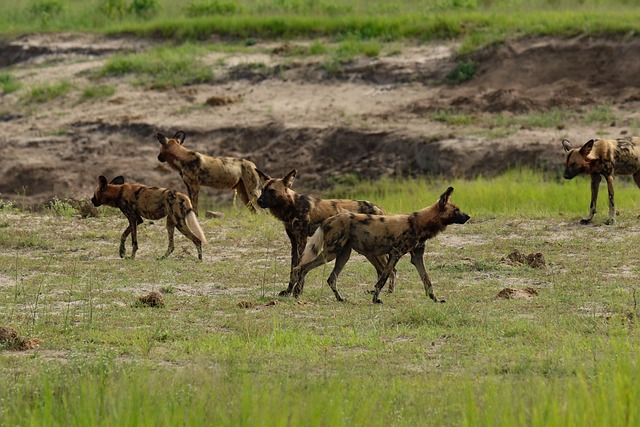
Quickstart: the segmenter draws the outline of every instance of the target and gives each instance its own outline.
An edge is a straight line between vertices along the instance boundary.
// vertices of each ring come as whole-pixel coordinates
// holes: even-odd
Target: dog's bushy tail
[[[190,210],[186,215],[186,222],[189,228],[194,234],[203,244],[208,243],[202,229],[193,210]]]
[[[324,232],[322,228],[323,227],[319,227],[307,242],[306,246],[300,261],[299,265],[303,265],[307,264],[315,259],[322,251],[324,244]]]

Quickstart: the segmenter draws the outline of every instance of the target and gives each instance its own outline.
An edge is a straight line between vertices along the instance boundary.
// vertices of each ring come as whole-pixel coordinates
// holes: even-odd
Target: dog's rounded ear
[[[180,130],[181,131],[176,132],[172,139],[174,139],[178,140],[179,144],[181,145],[183,144],[186,137],[186,133],[185,132]]]
[[[569,140],[565,139],[563,139],[562,142],[563,147],[566,153],[572,150],[572,146]]]
[[[156,135],[156,137],[158,141],[161,145],[166,146],[168,138],[163,134],[161,132],[157,132]]]
[[[583,157],[587,157],[591,152],[595,141],[594,139],[591,139],[583,145],[580,149],[580,153]]]
[[[102,176],[99,176],[99,188],[101,189],[105,188],[107,184],[107,180],[106,177]]]
[[[283,181],[286,187],[291,188],[295,180],[296,175],[298,170],[294,169],[288,173],[283,179]]]
[[[447,203],[449,203],[451,195],[455,188],[451,187],[447,187],[449,188],[440,196],[439,201],[439,205],[441,209],[444,209]]]
[[[267,181],[272,178],[271,177],[263,172],[257,168],[255,169],[259,177],[262,181]]]
[[[125,183],[124,177],[122,176],[116,176],[110,183],[110,184],[115,185],[121,185]]]

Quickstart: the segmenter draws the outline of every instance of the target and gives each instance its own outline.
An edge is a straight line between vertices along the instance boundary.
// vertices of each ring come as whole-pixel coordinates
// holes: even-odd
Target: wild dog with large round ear
[[[119,208],[130,223],[121,236],[119,252],[120,257],[124,258],[126,254],[125,244],[127,237],[131,234],[133,252],[130,257],[134,259],[138,249],[137,234],[137,226],[143,222],[143,218],[155,220],[166,217],[166,225],[169,241],[168,250],[162,258],[168,257],[174,251],[174,227],[194,243],[198,252],[198,258],[202,261],[202,244],[207,242],[193,210],[191,203],[188,197],[182,193],[163,188],[151,187],[140,184],[126,184],[123,176],[117,176],[109,184],[104,176],[99,176],[98,185],[91,200],[95,207],[103,205]]]
[[[408,251],[411,255],[411,261],[420,275],[427,296],[436,302],[445,302],[435,297],[432,285],[424,266],[423,259],[426,240],[433,238],[452,224],[464,224],[470,219],[469,215],[463,212],[450,201],[453,187],[449,187],[435,203],[414,213],[402,215],[385,215],[379,216],[351,213],[341,213],[325,220],[307,243],[300,262],[294,272],[294,296],[302,289],[306,274],[315,268],[335,259],[335,265],[327,281],[338,301],[344,301],[336,286],[338,276],[349,259],[352,249],[363,255],[370,260],[375,257],[388,256],[388,260],[378,278],[374,291],[373,302],[380,303],[379,294],[394,270],[397,263]]]
[[[257,171],[263,181],[260,196],[257,201],[261,208],[269,209],[272,215],[284,223],[286,233],[291,243],[291,264],[289,284],[287,289],[280,292],[281,297],[293,293],[295,283],[293,273],[293,269],[298,265],[308,238],[325,219],[340,212],[354,212],[378,215],[385,214],[384,210],[371,202],[363,200],[333,199],[323,199],[295,192],[292,188],[298,170],[293,169],[282,178],[273,178],[261,171]],[[387,259],[385,256],[368,259],[380,275]],[[395,270],[390,282],[389,291],[393,292],[395,280]],[[302,287],[299,288],[298,295],[302,292]]]
[[[591,139],[578,148],[573,148],[571,143],[565,139],[561,141],[566,154],[565,163],[565,169],[563,175],[564,179],[571,179],[580,174],[586,174],[591,176],[591,197],[590,208],[588,217],[581,220],[581,224],[587,224],[591,222],[595,214],[599,187],[602,177],[606,178],[609,198],[609,217],[604,224],[614,224],[616,213],[614,199],[614,174],[625,175],[632,175],[636,185],[640,188],[640,138],[636,137],[613,139]]]
[[[160,132],[156,132],[156,138],[160,144],[160,152],[158,156],[158,161],[168,163],[174,170],[178,171],[186,187],[190,199],[197,215],[200,186],[222,189],[233,189],[241,200],[251,211],[255,212],[257,207],[256,201],[259,196],[260,179],[256,171],[256,165],[250,161],[245,159],[232,157],[212,157],[190,150],[183,146],[186,136],[185,132],[178,130],[171,139]]]

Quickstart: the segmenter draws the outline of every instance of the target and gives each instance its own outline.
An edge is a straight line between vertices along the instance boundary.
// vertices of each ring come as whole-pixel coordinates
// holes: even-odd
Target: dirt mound
[[[533,268],[546,268],[546,261],[543,254],[539,252],[535,253],[525,254],[518,250],[515,250],[502,259],[502,261],[517,265],[528,265]]]
[[[578,37],[573,39],[543,38],[517,40],[470,55],[468,59],[478,62],[478,68],[474,78],[454,89],[444,88],[440,93],[442,98],[434,103],[429,103],[431,108],[447,108],[452,106],[465,111],[507,112],[518,113],[561,107],[578,108],[590,104],[636,102],[640,96],[640,83],[634,70],[640,66],[640,39],[615,37],[607,38]]]
[[[20,336],[18,332],[15,328],[7,326],[0,326],[0,349],[5,349],[19,351],[24,351],[38,348],[41,342],[41,340],[37,338],[27,338]]]
[[[116,93],[108,98],[80,103],[78,92],[45,104],[25,106],[17,94],[3,94],[0,115],[4,131],[0,138],[0,198],[37,206],[56,197],[81,199],[92,194],[99,174],[111,177],[123,174],[129,181],[185,190],[178,175],[157,161],[158,147],[154,136],[156,129],[168,133],[185,130],[187,147],[211,155],[247,157],[272,176],[283,175],[295,167],[299,172],[295,188],[307,192],[319,191],[342,179],[431,175],[457,177],[495,174],[516,166],[532,166],[550,169],[560,169],[564,156],[559,144],[563,137],[579,140],[592,137],[595,129],[574,127],[569,134],[561,127],[549,129],[516,129],[499,138],[434,121],[428,114],[437,110],[453,110],[480,114],[514,114],[560,106],[578,109],[592,103],[613,105],[623,118],[621,126],[611,129],[615,134],[627,132],[624,123],[637,123],[640,82],[633,73],[640,65],[640,38],[588,38],[560,39],[543,38],[511,41],[464,58],[455,57],[455,43],[438,43],[407,46],[398,55],[378,58],[360,58],[333,70],[317,58],[290,59],[282,45],[272,46],[269,54],[259,45],[255,52],[207,58],[216,69],[217,83],[160,91],[134,85],[124,77],[101,82],[116,86]],[[58,34],[26,36],[0,44],[1,67],[11,65],[11,70],[25,86],[64,79],[74,81],[78,88],[96,85],[88,76],[115,52],[144,50],[151,42],[82,35]],[[457,86],[446,82],[446,75],[462,60],[476,62],[477,74],[470,80]],[[231,199],[231,193],[206,189],[212,200]]]
[[[519,299],[517,298],[528,299],[532,298],[539,293],[535,289],[530,287],[527,287],[523,289],[505,288],[503,289],[497,294],[496,299]]]
[[[153,307],[157,307],[162,308],[165,304],[164,298],[162,294],[156,291],[152,291],[147,294],[140,296],[137,300],[135,306]]]

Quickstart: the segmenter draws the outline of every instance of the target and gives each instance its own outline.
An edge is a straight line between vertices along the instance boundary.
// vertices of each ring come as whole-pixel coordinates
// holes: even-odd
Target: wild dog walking
[[[591,139],[579,148],[573,148],[570,142],[564,138],[562,142],[566,155],[564,175],[564,179],[571,179],[580,174],[591,174],[591,198],[589,216],[580,221],[581,224],[587,224],[591,222],[596,212],[596,205],[601,177],[606,177],[609,199],[609,218],[605,223],[609,225],[614,223],[615,219],[614,186],[614,174],[625,175],[632,175],[636,184],[640,189],[640,137],[635,137],[611,140],[607,139]]]
[[[281,291],[279,295],[284,296],[291,294],[294,286],[293,275],[293,269],[299,262],[307,240],[324,220],[340,212],[354,212],[379,215],[385,214],[384,210],[369,201],[337,199],[322,199],[297,193],[291,189],[297,173],[295,168],[282,178],[272,178],[259,170],[256,170],[263,181],[261,194],[257,201],[258,205],[262,208],[268,208],[275,217],[284,223],[286,233],[291,243],[291,265],[289,287],[285,290]],[[386,257],[373,257],[368,260],[373,264],[380,275],[386,262]],[[394,289],[395,273],[390,282],[390,292]],[[303,291],[300,287],[295,295],[297,296]]]
[[[198,252],[198,258],[202,261],[202,243],[206,243],[206,239],[196,217],[189,198],[182,193],[163,188],[151,187],[140,184],[125,184],[123,176],[115,177],[109,184],[104,176],[100,176],[98,186],[91,200],[94,206],[106,205],[119,208],[130,223],[121,236],[119,252],[120,257],[124,258],[126,253],[125,244],[127,237],[131,234],[133,251],[130,258],[134,258],[138,249],[137,236],[137,226],[143,222],[143,218],[154,220],[166,217],[166,228],[168,233],[169,243],[167,251],[162,258],[168,257],[174,251],[174,227],[194,243]]]
[[[373,302],[380,303],[379,294],[400,258],[407,252],[411,252],[411,262],[416,268],[421,277],[427,296],[436,302],[445,302],[436,298],[433,292],[432,284],[424,267],[423,260],[425,241],[434,237],[451,224],[465,224],[471,217],[463,212],[449,200],[454,188],[449,187],[435,204],[413,213],[405,215],[390,215],[382,216],[348,213],[342,213],[325,220],[307,243],[300,263],[294,270],[295,289],[302,288],[306,274],[313,269],[335,258],[335,266],[328,279],[328,283],[338,301],[344,301],[336,287],[338,276],[349,259],[352,249],[370,259],[388,254],[388,260],[375,286]]]
[[[183,131],[178,131],[171,139],[159,132],[155,135],[161,146],[158,158],[159,162],[166,162],[174,169],[178,171],[185,184],[194,209],[197,215],[200,186],[206,186],[221,189],[234,189],[244,205],[248,207],[251,211],[255,212],[256,199],[260,196],[259,187],[260,183],[255,164],[245,159],[232,157],[210,157],[188,149],[183,146],[186,135]]]

